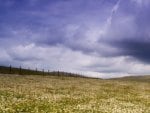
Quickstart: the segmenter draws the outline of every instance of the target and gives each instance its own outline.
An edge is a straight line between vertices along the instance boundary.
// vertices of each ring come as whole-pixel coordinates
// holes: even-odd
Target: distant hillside
[[[117,80],[128,81],[132,81],[145,82],[149,82],[150,84],[150,75],[147,75],[143,76],[130,76],[118,78],[114,78],[110,80]]]
[[[25,74],[32,75],[30,74],[35,75],[36,74],[40,75],[43,73],[40,71],[33,70],[25,69],[24,69],[20,67],[21,68],[11,67],[12,66],[8,67],[4,66],[0,66],[0,73],[3,74],[17,74],[24,75]]]
[[[50,72],[46,71],[42,70],[44,71],[40,71],[36,69],[35,70],[20,68],[22,67],[18,68],[9,66],[11,67],[1,66],[0,67],[0,74],[12,74],[27,75],[44,75],[59,76],[64,76],[79,77],[84,77],[82,75],[71,73],[59,71],[54,71]]]

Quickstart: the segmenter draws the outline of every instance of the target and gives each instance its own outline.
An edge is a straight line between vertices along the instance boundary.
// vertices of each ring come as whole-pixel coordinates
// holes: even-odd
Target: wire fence
[[[52,71],[43,69],[41,70],[37,68],[33,69],[30,69],[29,66],[26,70],[26,68],[22,68],[22,66],[16,67],[12,67],[12,65],[8,66],[9,67],[5,66],[0,66],[0,73],[5,74],[11,74],[26,75],[44,75],[42,76],[46,75],[59,76],[67,76],[80,77],[78,76],[83,77],[85,77],[81,74],[73,73],[69,72],[59,71]]]

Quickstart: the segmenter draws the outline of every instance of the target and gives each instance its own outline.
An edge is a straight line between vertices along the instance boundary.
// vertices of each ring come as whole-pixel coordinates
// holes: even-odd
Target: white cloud
[[[10,57],[5,49],[0,48],[0,62],[3,62],[11,60],[11,57]]]
[[[117,2],[113,7],[111,11],[111,13],[109,17],[108,16],[107,21],[105,25],[105,29],[106,29],[111,26],[112,20],[112,19],[114,15],[117,11],[119,7],[120,3],[121,0],[118,0]]]
[[[34,68],[38,67],[38,69],[48,69],[52,71],[55,70],[60,70],[64,71],[77,73],[85,75],[91,77],[104,78],[117,77],[124,76],[141,74],[142,75],[150,73],[150,66],[145,64],[143,64],[129,57],[123,57],[125,56],[119,57],[113,57],[93,56],[84,54],[78,51],[73,51],[70,49],[60,45],[51,47],[44,47],[38,46],[32,43],[28,45],[19,45],[10,49],[10,47],[7,51],[1,50],[3,54],[0,55],[0,59],[6,61],[6,60],[10,61],[11,64],[13,60],[13,65],[17,64],[17,66],[21,65],[26,68],[30,67],[32,69],[36,69]],[[18,57],[14,60],[11,58],[16,58],[14,57]],[[35,60],[29,60],[30,58],[32,59],[33,58]],[[20,61],[18,60],[23,59],[25,60]]]

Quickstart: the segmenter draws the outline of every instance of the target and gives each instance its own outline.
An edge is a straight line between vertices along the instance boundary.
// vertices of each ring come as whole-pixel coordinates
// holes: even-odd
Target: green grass
[[[142,83],[138,78],[137,82],[134,78],[134,81],[128,78],[105,80],[98,79],[82,78],[58,76],[24,75],[20,76],[14,75],[0,75],[0,113],[150,113],[150,82],[144,82],[142,78]],[[150,80],[150,76],[143,76],[146,80]]]

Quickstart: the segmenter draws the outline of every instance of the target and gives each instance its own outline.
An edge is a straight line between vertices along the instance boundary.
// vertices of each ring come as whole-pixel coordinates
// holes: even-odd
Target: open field
[[[56,76],[52,76],[30,75],[0,75],[0,113],[150,113],[150,76],[144,76],[139,79],[135,77],[135,79],[130,79],[130,77],[126,78],[109,80],[94,79],[86,78],[66,77],[60,76],[61,77]]]

